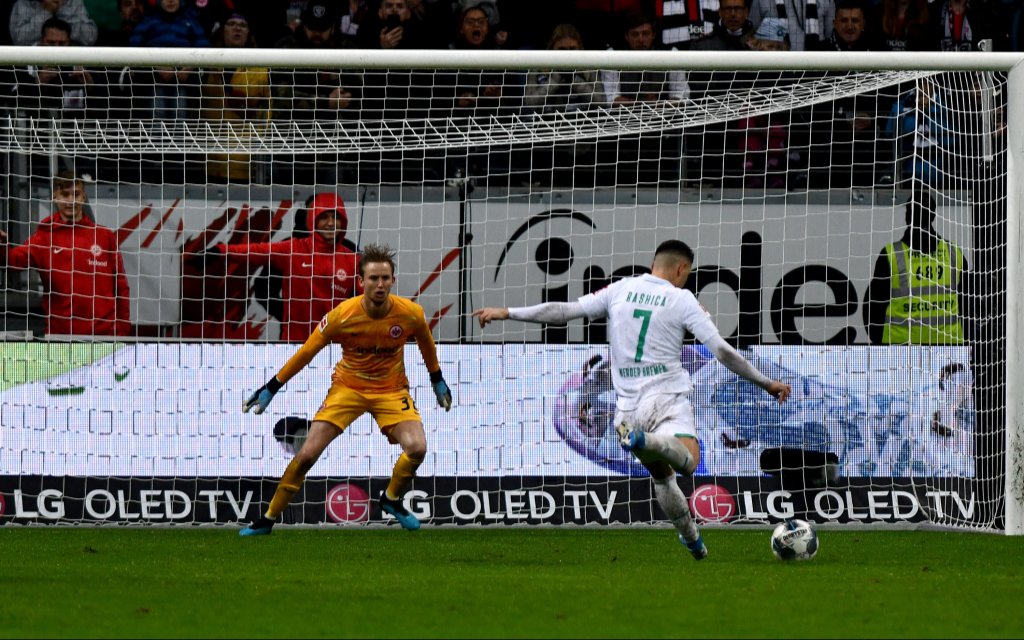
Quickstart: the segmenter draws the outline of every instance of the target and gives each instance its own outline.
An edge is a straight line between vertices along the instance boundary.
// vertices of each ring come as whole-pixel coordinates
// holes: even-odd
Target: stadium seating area
[[[255,1],[235,0],[17,0],[2,10],[8,26],[0,31],[9,44],[44,46],[263,47],[318,49],[360,48],[509,49],[672,49],[935,50],[1012,49],[1018,38],[998,25],[1016,25],[1021,3],[902,0],[804,0],[819,18],[779,20],[774,3],[727,0],[720,16],[717,2],[657,0],[598,2],[560,0],[543,4],[503,0]],[[947,86],[893,88],[889,92],[678,133],[586,145],[540,145],[453,154],[338,155],[254,157],[131,156],[62,158],[57,164],[108,182],[284,184],[442,183],[458,173],[495,186],[608,186],[618,184],[789,188],[891,185],[913,173],[940,188],[951,174],[943,158],[948,148],[971,156],[972,122],[957,122]],[[8,114],[41,122],[54,119],[243,122],[257,126],[288,122],[325,123],[429,118],[510,116],[655,101],[697,99],[743,86],[778,83],[778,77],[685,73],[433,73],[405,71],[142,69],[114,66],[86,69],[6,68],[1,71],[3,105]],[[46,181],[55,166],[52,157],[35,157],[23,172]],[[929,147],[922,157],[910,160],[908,148]],[[968,162],[954,172],[969,171]]]

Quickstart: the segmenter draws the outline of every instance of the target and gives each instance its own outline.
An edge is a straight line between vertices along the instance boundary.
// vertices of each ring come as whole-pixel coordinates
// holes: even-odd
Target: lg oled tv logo
[[[732,519],[737,514],[737,506],[734,498],[726,489],[714,484],[704,484],[695,489],[690,499],[690,508],[692,513],[703,522],[716,523],[725,523]]]
[[[369,520],[370,500],[368,493],[362,487],[344,483],[335,486],[328,492],[326,502],[326,509],[328,517],[336,523],[363,522]]]

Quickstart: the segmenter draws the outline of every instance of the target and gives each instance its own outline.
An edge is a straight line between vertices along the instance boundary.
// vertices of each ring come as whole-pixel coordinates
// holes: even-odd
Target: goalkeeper
[[[415,338],[427,368],[438,403],[447,411],[452,407],[452,396],[440,370],[435,344],[420,305],[390,293],[395,281],[394,252],[381,245],[368,245],[362,250],[359,268],[359,282],[365,293],[340,303],[326,315],[304,344],[272,378],[246,401],[242,410],[263,413],[277,392],[330,342],[339,342],[343,348],[343,357],[336,365],[327,396],[314,417],[305,443],[286,468],[264,516],[240,531],[241,536],[265,535],[270,533],[277,518],[299,490],[307,473],[330,443],[361,415],[369,412],[390,442],[401,446],[402,452],[394,467],[390,482],[380,500],[381,510],[396,518],[403,528],[413,531],[421,526],[418,519],[403,506],[402,499],[426,454],[426,442],[422,420],[410,394],[404,363],[404,346],[411,336]]]
[[[689,331],[708,348],[724,366],[761,387],[783,403],[791,393],[790,385],[766,377],[723,340],[709,316],[690,291],[682,289],[691,272],[694,255],[689,246],[679,240],[668,240],[658,245],[650,274],[623,279],[593,294],[589,294],[572,303],[553,302],[522,308],[484,308],[473,312],[482,328],[492,321],[509,319],[533,322],[564,324],[575,318],[608,319],[612,380],[616,395],[615,423],[622,447],[631,452],[651,473],[658,502],[679,533],[680,540],[697,560],[707,557],[707,549],[675,477],[677,471],[692,476],[701,459],[693,409],[688,398],[692,388],[689,375],[680,362],[685,331]]]

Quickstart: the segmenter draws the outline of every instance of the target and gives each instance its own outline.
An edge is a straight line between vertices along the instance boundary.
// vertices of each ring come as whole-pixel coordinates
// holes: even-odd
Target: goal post
[[[542,51],[346,51],[6,47],[0,61],[19,89],[0,126],[5,204],[0,220],[12,246],[0,284],[4,292],[0,433],[0,522],[226,523],[257,516],[324,394],[340,349],[332,346],[287,386],[261,418],[239,413],[245,395],[278,369],[334,298],[349,295],[354,275],[334,265],[325,272],[326,290],[297,272],[315,263],[289,243],[315,238],[320,197],[342,198],[348,249],[383,241],[398,251],[398,293],[422,304],[457,402],[450,415],[437,410],[416,348],[406,350],[411,390],[424,418],[430,452],[408,498],[412,510],[434,524],[632,524],[662,522],[643,469],[617,446],[612,428],[606,327],[597,321],[551,327],[510,323],[482,330],[469,320],[473,308],[571,300],[647,268],[658,241],[680,237],[697,253],[691,286],[725,337],[767,374],[793,383],[794,397],[780,408],[690,343],[680,357],[694,384],[693,403],[704,453],[696,478],[680,480],[700,521],[717,526],[772,523],[790,517],[844,525],[917,525],[1024,534],[1024,445],[1019,337],[1021,115],[1020,54],[885,54]],[[129,286],[130,334],[108,337],[54,332],[59,282],[70,274],[53,241],[31,260],[13,250],[36,236],[53,209],[54,175],[63,168],[87,175],[88,216],[115,236]],[[385,523],[374,499],[386,484],[396,453],[367,416],[352,425],[314,469],[284,521],[303,524]],[[94,72],[91,88],[51,95],[29,81],[77,67]],[[905,294],[908,312],[895,311],[899,276],[929,279],[915,270],[953,273]],[[954,305],[964,325],[942,340],[920,327],[941,325],[934,304]],[[639,98],[651,91],[661,98],[618,101],[604,92],[609,72]],[[934,237],[901,236],[914,216],[934,218]],[[171,97],[159,93],[162,69],[184,70]],[[71,317],[105,305],[100,293],[86,304],[69,293]],[[684,71],[684,85],[668,100],[669,72]],[[75,101],[96,88],[103,108]],[[462,86],[470,75],[476,84],[467,103]],[[896,325],[918,333],[904,345]]]
[[[1013,347],[1024,333],[1024,319],[1012,310],[1018,309],[1021,301],[1018,289],[1011,285],[1006,287],[1008,316],[1014,319],[1007,323],[1006,345],[1006,421],[1006,534],[1024,535],[1024,403],[1024,399],[1013,391],[1024,376],[1024,361],[1019,350]],[[1014,283],[1024,276],[1024,264],[1021,252],[1021,206],[1024,201],[1024,188],[1015,177],[1024,165],[1024,123],[1020,114],[1014,109],[1009,109],[1007,123],[1009,141],[1008,145],[1007,197],[1006,215],[1007,219],[1006,283]],[[1017,61],[1008,73],[1009,103],[1015,104],[1024,98],[1024,70]]]

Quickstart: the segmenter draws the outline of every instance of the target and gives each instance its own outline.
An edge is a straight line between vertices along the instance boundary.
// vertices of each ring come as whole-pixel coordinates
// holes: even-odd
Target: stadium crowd
[[[70,25],[72,43],[83,46],[218,46],[217,35],[231,19],[243,19],[247,25],[249,46],[272,47],[319,46],[359,48],[489,48],[528,49],[545,48],[556,24],[574,24],[588,49],[600,49],[624,46],[624,15],[643,13],[655,20],[655,48],[684,48],[720,28],[720,3],[715,0],[550,0],[543,4],[505,0],[13,0],[7,0],[1,10],[7,23],[4,44],[31,45],[39,43],[43,22],[55,17]],[[980,40],[992,40],[994,50],[1020,50],[1019,26],[1022,3],[1018,0],[862,0],[864,38],[856,49],[973,51]],[[767,18],[785,22],[790,49],[844,48],[853,18],[836,21],[838,7],[846,0],[754,0],[748,4],[750,28],[756,31]]]
[[[9,27],[0,31],[15,45],[137,47],[270,47],[300,49],[494,49],[753,50],[908,51],[1020,50],[1019,24],[1024,1],[971,0],[561,0],[538,3],[497,0],[15,0],[3,13]],[[120,181],[213,183],[321,184],[443,180],[459,173],[511,186],[718,182],[726,186],[782,188],[891,184],[912,173],[939,187],[947,175],[943,150],[955,146],[963,156],[972,128],[954,102],[973,98],[968,91],[954,97],[940,84],[905,87],[770,116],[758,116],[674,134],[587,145],[569,144],[451,153],[437,159],[409,154],[350,157],[336,154],[298,155],[273,161],[238,153],[210,154],[203,158],[167,157],[76,158],[62,167]],[[256,127],[286,122],[346,123],[433,117],[505,116],[712,97],[745,86],[780,82],[777,75],[670,72],[513,72],[238,68],[234,69],[138,69],[114,65],[106,68],[7,68],[2,76],[4,107],[19,114],[42,119],[203,120],[227,138],[250,136]],[[49,158],[36,158],[30,175],[49,178]]]

